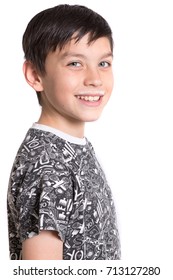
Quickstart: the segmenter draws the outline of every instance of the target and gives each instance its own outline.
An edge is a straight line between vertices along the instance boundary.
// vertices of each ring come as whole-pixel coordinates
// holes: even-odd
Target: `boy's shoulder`
[[[51,146],[56,143],[57,146],[60,146],[64,144],[65,140],[59,137],[51,132],[42,130],[41,129],[37,129],[33,127],[31,127],[27,132],[22,144],[22,147],[29,151],[33,151],[32,152],[42,149],[46,149],[44,148],[47,147]]]
[[[50,132],[37,129],[33,127],[31,127],[27,132],[24,139],[21,144],[16,157],[17,158],[21,161],[30,163],[34,164],[34,162],[38,162],[38,161],[44,165],[49,162],[61,161],[62,163],[63,159],[63,149],[65,145],[65,140]]]
[[[41,161],[55,161],[68,162],[70,158],[71,160],[76,159],[80,159],[80,155],[81,155],[89,150],[94,152],[93,145],[89,142],[87,138],[80,139],[73,137],[54,129],[47,127],[37,126],[33,125],[27,132],[25,137],[21,145],[17,154],[17,157],[22,157],[29,161],[33,162],[39,159],[39,157]]]

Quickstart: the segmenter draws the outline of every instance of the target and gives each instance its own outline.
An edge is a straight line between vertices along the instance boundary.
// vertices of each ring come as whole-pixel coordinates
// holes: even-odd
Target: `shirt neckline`
[[[70,135],[59,130],[49,126],[41,124],[35,123],[33,123],[32,128],[48,132],[52,133],[58,136],[66,141],[68,141],[68,142],[80,145],[84,145],[86,144],[86,140],[85,136],[84,138],[73,137],[75,136]]]

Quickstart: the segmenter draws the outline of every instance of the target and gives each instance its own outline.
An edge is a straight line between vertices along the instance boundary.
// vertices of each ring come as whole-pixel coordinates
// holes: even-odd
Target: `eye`
[[[107,68],[111,66],[111,63],[106,61],[103,61],[99,63],[99,65],[100,67]]]
[[[76,61],[68,63],[68,66],[77,67],[81,67],[81,63]]]

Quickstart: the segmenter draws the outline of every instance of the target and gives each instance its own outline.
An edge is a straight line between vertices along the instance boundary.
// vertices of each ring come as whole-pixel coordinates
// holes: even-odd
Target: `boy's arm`
[[[24,240],[22,246],[22,260],[62,260],[63,258],[63,241],[58,237],[58,233],[56,231],[44,230],[37,235],[31,238]]]

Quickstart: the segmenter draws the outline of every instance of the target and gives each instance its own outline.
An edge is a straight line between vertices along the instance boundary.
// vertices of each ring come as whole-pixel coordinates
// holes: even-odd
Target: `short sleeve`
[[[27,173],[21,187],[20,194],[18,198],[17,204],[19,211],[19,232],[21,241],[31,237],[38,234],[42,230],[54,230],[58,232],[58,234],[62,241],[66,240],[65,239],[66,233],[69,221],[70,214],[72,210],[73,204],[73,182],[70,170],[62,163],[58,162],[55,166],[44,167],[44,169],[38,168],[38,170],[34,169]]]

